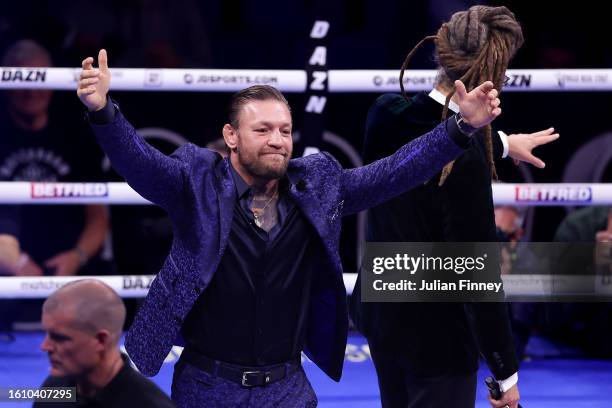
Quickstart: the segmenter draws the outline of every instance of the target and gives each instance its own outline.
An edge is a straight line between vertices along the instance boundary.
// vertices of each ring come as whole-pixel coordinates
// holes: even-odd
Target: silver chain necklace
[[[274,199],[277,198],[278,194],[277,191],[266,203],[263,208],[257,210],[253,208],[251,208],[251,210],[254,216],[254,220],[256,225],[260,228],[262,228],[264,222],[263,219],[264,212],[265,210]]]

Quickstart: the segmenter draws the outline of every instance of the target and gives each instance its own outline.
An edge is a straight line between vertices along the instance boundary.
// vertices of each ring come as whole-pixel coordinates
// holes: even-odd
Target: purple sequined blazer
[[[166,210],[173,223],[174,235],[172,247],[127,335],[125,344],[130,356],[142,373],[151,377],[157,373],[176,339],[186,315],[210,282],[225,251],[232,222],[233,209],[237,201],[228,161],[215,152],[188,143],[169,156],[162,154],[143,140],[118,110],[113,121],[106,125],[92,124],[96,137],[117,172],[142,196]],[[458,130],[451,125],[452,118],[423,136],[402,147],[393,155],[360,168],[345,169],[329,154],[321,153],[290,160],[287,174],[291,185],[288,194],[315,229],[324,245],[329,268],[321,273],[326,276],[325,283],[313,289],[309,308],[305,354],[335,381],[341,378],[348,328],[348,317],[339,248],[341,218],[377,205],[429,179],[463,151],[448,134]]]

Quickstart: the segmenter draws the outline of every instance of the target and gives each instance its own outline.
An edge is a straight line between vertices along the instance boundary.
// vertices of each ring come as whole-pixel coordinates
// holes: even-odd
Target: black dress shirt
[[[194,305],[187,317],[182,329],[187,347],[216,360],[248,366],[261,366],[285,362],[299,355],[304,345],[311,287],[320,258],[315,255],[320,242],[313,228],[286,194],[288,183],[283,179],[279,188],[278,213],[278,223],[269,233],[256,226],[249,204],[251,199],[251,189],[232,167],[237,197],[228,244],[219,266],[210,284]]]

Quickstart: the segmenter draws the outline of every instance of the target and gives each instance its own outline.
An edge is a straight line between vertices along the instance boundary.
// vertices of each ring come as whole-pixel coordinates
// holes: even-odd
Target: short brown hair
[[[239,126],[238,117],[243,106],[249,102],[255,100],[261,101],[270,100],[275,100],[284,103],[291,112],[290,107],[288,102],[282,93],[277,89],[268,85],[255,85],[241,90],[234,94],[230,102],[228,118],[231,126],[237,129]]]

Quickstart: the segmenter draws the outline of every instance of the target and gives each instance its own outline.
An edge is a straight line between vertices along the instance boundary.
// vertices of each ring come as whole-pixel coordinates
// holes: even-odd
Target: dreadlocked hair
[[[447,96],[442,114],[441,121],[447,120],[448,112],[448,105],[455,92],[454,80],[461,80],[465,85],[468,92],[487,80],[492,81],[496,90],[501,91],[509,62],[523,43],[522,29],[512,12],[505,7],[492,7],[478,5],[452,15],[451,19],[440,27],[436,35],[424,37],[408,54],[402,65],[400,75],[400,86],[403,97],[407,99],[403,82],[404,72],[417,49],[426,41],[433,40],[435,45],[435,56],[439,66],[438,83],[451,91]],[[498,179],[493,158],[492,134],[491,125],[484,128],[487,157],[493,179]],[[438,185],[442,185],[452,171],[454,160],[443,167]]]

